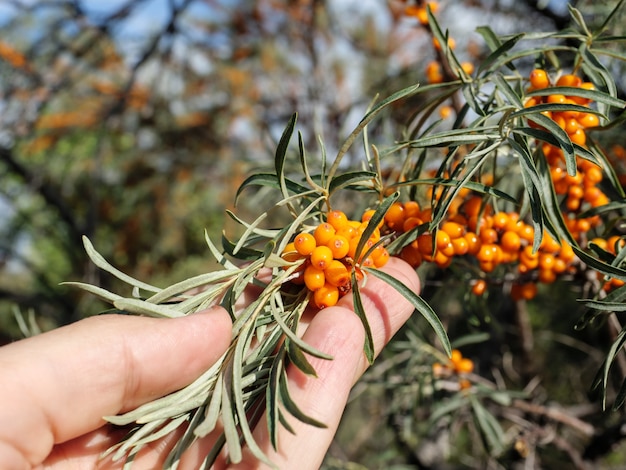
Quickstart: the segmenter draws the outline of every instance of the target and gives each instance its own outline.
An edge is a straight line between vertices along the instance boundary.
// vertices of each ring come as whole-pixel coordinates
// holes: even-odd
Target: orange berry
[[[586,136],[585,132],[582,128],[578,128],[574,133],[570,133],[568,134],[572,142],[581,146],[584,146],[586,142]]]
[[[420,213],[420,208],[419,204],[415,201],[408,201],[404,203],[405,217],[417,217]]]
[[[402,229],[403,232],[407,232],[420,225],[424,223],[423,220],[418,217],[410,217],[405,220],[403,224]]]
[[[457,364],[461,361],[463,357],[461,352],[457,349],[453,349],[451,352],[450,360],[454,367],[456,368]]]
[[[400,254],[400,258],[407,262],[407,263],[413,267],[417,267],[421,265],[422,261],[422,255],[417,247],[412,244],[404,247]]]
[[[481,245],[480,239],[478,237],[475,232],[467,232],[464,236],[468,243],[468,253],[472,255],[473,255],[477,254],[480,249]]]
[[[529,282],[531,283],[526,283],[521,285],[521,296],[526,300],[530,300],[534,298],[536,296],[537,292],[537,287],[535,283]]]
[[[447,44],[448,48],[452,50],[455,49],[456,44],[454,39],[450,37],[447,40]],[[440,43],[437,38],[433,38],[433,45],[437,50],[441,50],[442,48]]]
[[[578,96],[571,96],[570,98],[576,103],[582,105],[584,105],[592,101],[588,98],[586,98]],[[585,82],[581,84],[579,88],[587,90],[595,90],[595,86],[590,82]]]
[[[456,372],[461,374],[466,373],[470,373],[473,371],[474,367],[473,361],[467,358],[462,358],[456,365]]]
[[[440,230],[448,234],[449,238],[452,240],[463,236],[465,230],[463,226],[459,223],[451,221],[446,221],[441,226]]]
[[[477,254],[476,253],[476,258],[481,262],[492,262],[496,256],[497,249],[495,244],[490,243],[482,244]]]
[[[556,85],[557,86],[579,87],[582,83],[582,82],[581,78],[575,75],[569,74],[567,74],[562,76],[557,80]]]
[[[540,253],[539,255],[538,262],[538,266],[543,270],[550,270],[553,268],[555,261],[555,256],[551,253]]]
[[[384,217],[385,223],[393,230],[397,230],[402,227],[405,219],[405,215],[404,214],[405,210],[403,204],[398,202],[394,202],[389,208],[387,212]]]
[[[424,255],[432,255],[434,251],[435,246],[433,244],[433,239],[432,234],[426,233],[417,237],[416,241],[417,241],[419,251]]]
[[[482,243],[485,244],[492,244],[497,242],[498,240],[498,235],[497,231],[493,228],[482,228],[480,231],[479,235]]]
[[[550,84],[550,80],[545,70],[539,69],[534,69],[530,74],[530,83],[533,89],[540,89],[547,88]]]
[[[519,229],[517,232],[521,239],[532,243],[534,239],[534,227],[528,224],[523,224]]]
[[[621,249],[624,245],[626,242],[623,238],[617,235],[613,235],[607,239],[607,249],[610,253],[615,254],[617,253],[616,246],[618,248],[617,249]]]
[[[335,228],[331,225],[326,222],[319,225],[315,230],[313,234],[316,241],[317,245],[326,245],[335,234],[336,233]]]
[[[375,266],[379,268],[385,265],[389,259],[390,255],[386,248],[382,245],[378,245],[373,251],[371,255]]]
[[[350,272],[345,264],[338,260],[334,260],[329,263],[328,267],[324,270],[325,276],[325,280],[332,285],[345,290],[350,287],[351,279]]]
[[[311,264],[315,267],[320,270],[324,270],[330,263],[334,259],[332,251],[329,247],[325,246],[318,246],[311,252],[310,258]]]
[[[516,232],[512,231],[505,231],[502,236],[500,240],[500,245],[504,251],[509,252],[519,252],[521,245],[521,238]]]
[[[432,61],[427,64],[425,74],[426,72],[427,82],[433,84],[442,83],[444,79],[443,73],[441,69],[441,66],[438,61]]]
[[[565,120],[565,126],[564,130],[569,134],[573,134],[574,133],[581,128],[581,126],[578,120],[572,117]]]
[[[487,288],[487,284],[485,280],[483,279],[478,279],[473,285],[471,289],[471,291],[474,295],[478,296],[482,296],[486,290]]]
[[[599,118],[596,114],[590,113],[583,113],[577,118],[579,124],[584,128],[591,128],[599,126],[600,122]]]
[[[318,269],[312,265],[308,265],[304,272],[304,282],[307,288],[312,291],[316,291],[325,285],[325,274],[323,270]]]
[[[461,66],[463,70],[467,75],[471,75],[474,71],[474,67],[473,63],[469,62],[463,62],[462,61]]]
[[[348,225],[348,219],[345,213],[341,211],[336,210],[330,211],[327,215],[327,222],[334,227],[336,231],[340,230]]]
[[[296,236],[293,242],[295,248],[298,253],[305,256],[309,255],[313,252],[317,245],[316,241],[313,235],[303,232]]]
[[[336,305],[339,298],[339,288],[329,283],[326,283],[325,285],[317,290],[313,294],[313,299],[315,304],[317,308],[321,309],[329,307]]]
[[[540,269],[539,272],[538,278],[539,282],[541,282],[545,284],[550,284],[556,281],[557,276],[556,275],[555,271],[552,269]]]
[[[464,237],[460,237],[451,240],[451,244],[452,244],[454,250],[454,254],[460,256],[467,254],[469,250],[469,244],[466,238]]]
[[[454,111],[452,107],[448,105],[443,105],[439,110],[439,115],[442,119],[446,119],[452,115]]]
[[[566,271],[567,267],[567,262],[560,257],[556,257],[555,260],[552,270],[555,274],[560,274]]]
[[[281,255],[284,260],[291,262],[296,261],[300,259],[303,259],[303,255],[301,255],[296,251],[295,246],[293,242],[289,242],[286,246]]]
[[[349,240],[341,235],[334,235],[329,241],[326,245],[330,248],[334,259],[339,259],[343,258],[348,255],[349,249]]]
[[[437,249],[443,249],[449,245],[450,245],[451,240],[450,236],[447,232],[442,230],[438,230],[436,234],[436,243]]]
[[[548,95],[546,102],[552,104],[565,104],[567,99],[565,95],[559,94]]]

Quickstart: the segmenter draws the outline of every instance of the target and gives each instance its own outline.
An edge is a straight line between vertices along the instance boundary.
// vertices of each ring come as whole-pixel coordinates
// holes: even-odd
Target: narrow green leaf
[[[471,402],[473,410],[481,432],[492,452],[496,455],[502,451],[503,445],[501,437],[504,436],[504,432],[497,420],[478,400],[475,396],[471,396]]]
[[[301,422],[320,428],[327,428],[327,425],[311,417],[303,412],[292,399],[289,392],[287,375],[283,368],[279,382],[279,394],[281,402],[289,413]]]
[[[337,176],[332,180],[329,186],[328,190],[329,194],[332,194],[339,189],[348,186],[363,182],[371,182],[375,179],[377,175],[375,172],[367,171],[356,171],[352,172],[347,172]]]
[[[315,370],[306,357],[300,347],[288,338],[285,339],[287,349],[287,353],[290,360],[299,370],[308,375],[314,377],[318,377]]]
[[[153,317],[178,318],[185,315],[179,311],[160,304],[153,304],[139,299],[127,298],[122,298],[114,301],[113,305],[117,308],[133,314],[142,315]]]
[[[366,272],[375,276],[381,279],[390,285],[403,295],[429,323],[435,332],[445,351],[450,356],[452,348],[446,332],[439,318],[428,304],[417,294],[396,278],[380,270],[367,268]]]
[[[578,302],[587,307],[602,311],[609,312],[619,312],[626,311],[626,303],[622,302],[607,302],[603,300],[585,299],[578,299]]]
[[[137,280],[126,274],[120,271],[105,260],[100,253],[96,251],[91,242],[85,235],[82,239],[87,254],[94,264],[101,269],[111,274],[120,280],[132,286],[150,292],[159,292],[161,289]]]
[[[499,47],[495,50],[481,62],[477,72],[479,74],[489,69],[506,55],[524,36],[524,34],[517,34],[498,46]],[[514,71],[514,67],[507,61],[507,67]]]
[[[577,246],[573,245],[572,247],[576,255],[585,263],[590,267],[610,276],[622,280],[626,281],[626,270],[620,268],[604,262],[593,257]]]
[[[291,117],[278,143],[275,155],[275,168],[281,190],[284,196],[287,196],[287,192],[284,171],[284,166],[289,142],[293,133],[297,119],[297,113],[294,113]]]
[[[567,171],[569,175],[574,176],[577,172],[574,149],[573,145],[567,133],[553,120],[539,113],[527,114],[527,119],[528,119],[544,127],[547,131],[551,133],[557,141],[558,145],[562,150],[565,158]]]
[[[239,187],[235,196],[235,203],[237,202],[239,197],[246,188],[253,186],[269,187],[275,189],[280,189],[280,182],[276,174],[270,173],[257,173],[248,177]],[[309,191],[310,189],[285,177],[284,182],[286,187],[289,192],[297,194],[303,193]]]
[[[78,282],[64,282],[60,285],[66,285],[79,288],[111,304],[118,300],[123,299],[123,297],[119,295],[110,292],[102,288],[89,284]]]
[[[278,439],[279,409],[278,405],[279,389],[279,379],[284,369],[284,365],[283,358],[285,349],[281,348],[274,361],[273,361],[268,382],[265,388],[266,394],[265,400],[266,404],[266,419],[271,445],[275,451],[278,447]]]
[[[375,352],[373,338],[370,326],[361,300],[361,296],[358,283],[356,276],[356,271],[353,270],[351,274],[351,283],[353,298],[354,311],[360,319],[363,325],[365,332],[365,337],[364,352],[369,364],[373,364],[375,355]]]
[[[384,216],[393,203],[399,198],[399,192],[395,192],[383,200],[376,209],[362,234],[355,251],[355,257],[357,260],[361,259],[362,252],[365,245],[380,223],[384,218]]]

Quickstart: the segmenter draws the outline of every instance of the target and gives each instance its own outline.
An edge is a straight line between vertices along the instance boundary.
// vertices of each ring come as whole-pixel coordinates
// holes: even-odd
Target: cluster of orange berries
[[[463,356],[461,352],[457,349],[453,349],[451,352],[451,356],[446,364],[438,362],[433,363],[432,367],[434,378],[446,378],[455,375],[460,376],[459,381],[460,388],[463,390],[469,388],[471,384],[469,380],[462,376],[472,373],[474,369],[474,364],[472,360]]]
[[[400,257],[416,268],[423,262],[433,262],[440,268],[448,267],[455,256],[472,256],[477,260],[479,268],[487,274],[495,270],[499,265],[517,263],[518,274],[530,277],[532,271],[539,282],[550,283],[555,281],[558,275],[569,270],[576,256],[569,245],[559,243],[546,233],[538,251],[533,253],[534,228],[520,219],[517,212],[493,212],[492,206],[484,203],[482,198],[474,195],[466,199],[459,206],[451,206],[446,220],[442,222],[434,234],[429,232],[422,233],[413,241],[402,249]],[[431,209],[421,210],[415,200],[404,203],[394,203],[385,216],[386,226],[399,233],[406,232],[429,221],[431,216]],[[534,283],[529,282],[514,286],[511,294],[515,298],[533,298],[536,292]],[[478,295],[482,295],[487,287],[483,280],[475,282],[471,291]]]
[[[609,199],[599,186],[603,178],[603,173],[601,168],[593,162],[577,157],[577,172],[574,176],[567,174],[563,152],[559,147],[549,144],[543,144],[542,150],[550,167],[550,172],[556,194],[564,197],[564,211],[568,228],[575,238],[582,242],[587,232],[601,224],[599,216],[582,218],[577,215],[588,209],[608,204]],[[587,139],[585,129],[599,126],[599,117],[595,114],[574,110],[559,112],[544,111],[545,115],[556,122],[562,129],[566,131],[572,141],[578,145],[585,146]],[[525,107],[531,107],[542,103],[565,104],[572,104],[588,107],[592,100],[580,96],[557,94],[553,94],[543,97],[531,97],[525,102]],[[583,82],[581,78],[572,74],[564,74],[556,81],[555,86],[577,87],[582,89],[593,90],[595,86],[589,82]],[[551,86],[551,80],[545,71],[541,69],[535,69],[530,74],[529,79],[532,90],[545,88]]]
[[[599,125],[599,119],[596,114],[589,112],[583,112],[576,110],[568,110],[560,112],[546,111],[543,114],[556,122],[560,127],[566,131],[573,143],[584,146],[586,142],[586,138],[585,129]],[[542,103],[553,104],[567,104],[578,105],[587,107],[591,101],[587,98],[573,95],[569,96],[556,93],[545,96],[533,96],[526,101],[525,107],[532,107]],[[560,87],[572,87],[590,90],[596,89],[592,82],[583,82],[581,78],[572,74],[564,74],[556,81],[555,86]],[[531,85],[530,90],[544,89],[552,86],[551,80],[545,70],[541,69],[535,69],[530,73],[529,80]]]
[[[313,302],[320,309],[335,305],[340,297],[348,292],[351,286],[351,269],[357,267],[357,275],[360,275],[359,267],[382,267],[387,263],[390,254],[382,244],[376,245],[381,236],[379,227],[375,228],[372,234],[366,242],[363,252],[358,260],[355,253],[373,211],[366,212],[361,221],[349,220],[344,212],[335,210],[326,213],[326,221],[317,226],[312,232],[301,231],[283,250],[282,257],[289,261],[304,260],[295,282],[302,282],[313,294]],[[366,257],[362,256],[373,247],[371,251]]]

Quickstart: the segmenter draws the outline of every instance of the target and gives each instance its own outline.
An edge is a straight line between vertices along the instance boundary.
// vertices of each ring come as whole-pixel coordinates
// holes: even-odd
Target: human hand
[[[106,424],[102,417],[126,411],[183,387],[191,382],[214,363],[228,347],[231,335],[229,317],[222,308],[214,308],[201,314],[170,320],[114,315],[98,316],[0,348],[0,399],[3,404],[0,410],[0,461],[5,469],[42,468],[83,469],[123,467],[121,463],[99,458],[102,452],[120,440],[125,431]],[[287,371],[291,396],[305,413],[326,424],[327,428],[321,430],[292,419],[295,436],[283,429],[279,431],[279,450],[272,450],[265,426],[261,425],[254,431],[257,442],[279,468],[319,468],[337,428],[352,386],[368,366],[363,353],[364,331],[360,321],[353,312],[351,296],[345,296],[334,306],[318,312],[307,327],[303,339],[312,346],[334,357],[332,361],[309,357],[319,378],[308,377],[293,366]],[[372,277],[361,291],[363,304],[371,327],[377,354],[409,316],[414,309],[399,293],[379,279]],[[157,469],[177,438],[173,435],[145,447],[134,460],[133,469]],[[392,258],[383,269],[416,291],[420,290],[419,281],[413,269],[401,260]],[[195,443],[183,458],[180,469],[196,469],[216,436],[210,435]],[[256,468],[258,464],[252,455],[245,453],[241,464],[227,466],[224,459],[217,464],[218,468]]]

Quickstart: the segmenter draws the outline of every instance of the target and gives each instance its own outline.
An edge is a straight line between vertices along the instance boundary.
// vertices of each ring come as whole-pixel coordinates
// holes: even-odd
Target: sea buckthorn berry
[[[453,247],[455,255],[460,256],[467,254],[469,250],[469,244],[466,238],[462,236],[462,237],[457,238],[450,240]]]
[[[527,224],[524,223],[519,229],[517,232],[521,239],[532,243],[534,239],[534,229],[531,225]]]
[[[442,230],[438,230],[436,233],[436,243],[437,249],[443,249],[449,245],[450,245],[451,239],[448,233]]]
[[[534,69],[530,74],[530,83],[533,89],[540,89],[547,88],[550,84],[550,80],[545,70],[539,69]]]
[[[482,244],[477,254],[476,253],[476,258],[481,262],[492,262],[496,256],[496,252],[497,250],[494,244],[489,243],[487,244]]]
[[[441,226],[440,230],[448,234],[449,238],[452,240],[463,236],[464,232],[464,227],[460,224],[456,222],[450,221],[446,221]]]
[[[583,105],[587,104],[592,101],[591,100],[591,99],[579,96],[571,96],[570,98],[575,102],[578,104]],[[595,86],[590,82],[583,82],[579,87],[579,88],[587,90],[595,90]]]
[[[307,288],[312,291],[316,291],[325,285],[325,271],[318,269],[312,265],[306,267],[304,274],[304,282]]]
[[[476,233],[472,232],[467,232],[464,236],[468,243],[468,253],[472,255],[476,255],[480,250],[481,244],[480,240]]]
[[[461,67],[463,70],[467,75],[471,75],[474,71],[474,67],[473,63],[469,62],[462,62],[461,65]]]
[[[420,225],[424,223],[423,220],[418,217],[410,217],[405,220],[403,224],[402,229],[403,232],[407,232]]]
[[[419,267],[423,260],[422,255],[416,246],[411,245],[404,246],[400,254],[400,258],[407,262],[411,266],[415,268]]]
[[[348,255],[349,249],[349,240],[341,235],[334,235],[329,241],[326,245],[330,248],[334,259],[339,259],[343,258]]]
[[[617,235],[613,235],[607,239],[607,249],[610,253],[615,254],[617,253],[616,246],[619,251],[626,243],[626,241],[621,237]]]
[[[295,246],[293,242],[289,242],[285,247],[281,255],[284,260],[291,262],[296,261],[303,258],[303,255],[301,255],[296,251]]]
[[[329,223],[326,222],[319,225],[315,230],[313,234],[316,241],[317,245],[326,245],[335,234],[336,232],[335,228]]]
[[[573,133],[568,134],[572,142],[581,146],[584,146],[586,142],[586,136],[585,131],[581,128],[579,128]]]
[[[336,235],[339,235],[344,237],[349,240],[357,236],[358,234],[358,229],[353,226],[349,224],[348,224],[343,227],[344,228],[339,229],[336,231]]]
[[[374,250],[371,255],[375,266],[379,268],[385,265],[389,259],[390,255],[386,248],[382,245],[378,245]]]
[[[554,273],[559,274],[564,273],[567,269],[567,262],[560,257],[556,257],[552,271],[554,271]]]
[[[341,211],[336,210],[330,211],[327,215],[327,222],[334,227],[336,231],[340,230],[348,225],[348,219],[345,213]]]
[[[546,284],[550,284],[556,281],[557,276],[554,270],[552,269],[540,269],[539,272],[538,278],[539,282]]]
[[[504,251],[509,252],[519,252],[521,245],[521,238],[516,232],[512,231],[505,231],[502,235],[500,241],[500,245]]]
[[[451,352],[450,359],[451,363],[452,363],[454,368],[456,368],[456,365],[461,361],[463,357],[461,352],[457,349],[453,349]]]
[[[444,78],[441,66],[438,61],[432,61],[427,64],[425,72],[428,83],[435,84],[443,82]]]
[[[482,228],[480,231],[479,236],[483,244],[491,244],[496,243],[498,239],[498,235],[497,231],[493,228]]]
[[[316,241],[313,235],[303,232],[296,236],[293,242],[296,250],[299,254],[306,256],[311,254],[317,245]]]
[[[546,270],[550,270],[554,267],[555,257],[552,253],[540,253],[539,256],[538,261],[538,265],[541,269]]]
[[[579,122],[576,118],[572,117],[571,117],[565,120],[565,126],[564,130],[569,134],[573,134],[574,133],[578,130],[582,128]]]
[[[439,115],[442,119],[446,119],[452,115],[454,111],[452,107],[448,105],[443,105],[439,110]]]
[[[324,271],[325,275],[325,281],[339,288],[345,290],[350,286],[351,279],[350,272],[345,264],[338,260],[333,260]]]
[[[530,283],[525,283],[520,286],[521,299],[522,298],[526,300],[531,300],[536,296],[537,292],[537,285],[532,282],[528,282]]]
[[[432,255],[435,250],[435,246],[433,243],[433,238],[431,234],[426,233],[417,237],[416,239],[420,253],[423,255]]]
[[[448,48],[452,50],[455,49],[456,43],[454,39],[450,37],[447,40],[447,44]],[[442,48],[440,43],[438,39],[437,38],[433,38],[433,45],[437,50],[441,50]]]
[[[457,373],[463,374],[470,373],[473,371],[474,367],[473,361],[467,358],[462,358],[456,365],[456,369]]]
[[[575,75],[571,74],[567,74],[558,78],[556,85],[557,86],[579,87],[582,83],[582,82],[581,78]]]
[[[546,101],[551,104],[565,104],[567,99],[565,95],[559,94],[554,94],[548,96]]]
[[[320,288],[316,290],[313,294],[313,299],[315,304],[317,308],[322,309],[336,305],[339,298],[339,288],[329,283],[327,283]]]
[[[415,217],[419,216],[420,212],[420,208],[419,204],[415,201],[408,201],[404,203],[404,209],[406,218],[411,217]]]
[[[325,246],[317,246],[310,255],[310,261],[313,266],[320,270],[324,270],[330,263],[334,259],[332,251],[329,247]]]
[[[477,296],[482,296],[485,292],[487,288],[487,282],[483,279],[478,279],[472,286],[471,290],[472,294],[476,295]]]
[[[577,119],[579,124],[584,128],[591,128],[599,126],[600,123],[599,118],[596,114],[590,113],[581,113]]]

